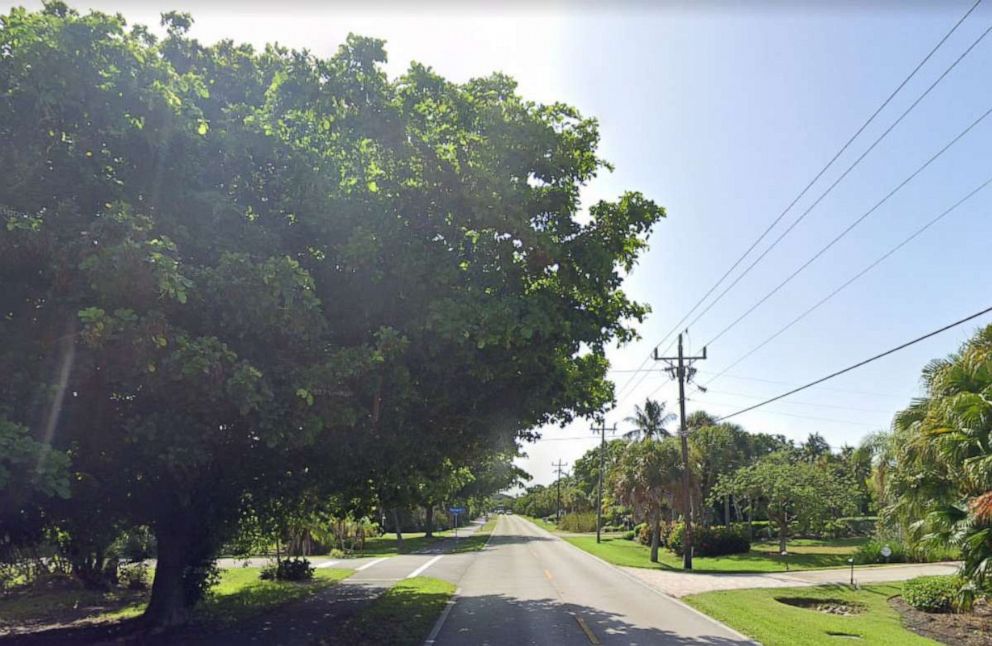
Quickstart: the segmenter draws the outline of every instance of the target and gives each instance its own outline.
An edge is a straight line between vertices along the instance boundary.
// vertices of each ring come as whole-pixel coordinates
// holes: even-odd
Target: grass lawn
[[[42,625],[75,621],[92,623],[122,620],[140,615],[147,604],[148,591],[137,592],[122,590],[103,592],[84,589],[78,586],[62,584],[40,589],[17,591],[0,600],[0,632],[18,625]],[[241,620],[275,606],[312,595],[351,575],[353,570],[324,568],[316,570],[313,581],[303,583],[260,580],[260,568],[222,569],[219,583],[211,590],[211,594],[195,611],[193,621],[216,624],[224,624]]]
[[[671,569],[681,570],[682,558],[665,549],[659,550],[659,564],[650,562],[650,548],[637,542],[620,538],[604,538],[600,544],[596,544],[594,535],[564,537],[568,542],[613,564],[631,567]],[[803,570],[846,566],[848,559],[866,539],[823,540],[797,539],[789,542],[789,555],[785,557],[791,570]],[[750,553],[713,557],[696,557],[693,561],[694,570],[708,572],[777,572],[786,570],[786,564],[778,553],[778,542],[754,542]]]
[[[340,643],[359,644],[386,644],[404,646],[418,646],[422,644],[447,603],[455,593],[455,586],[445,581],[428,577],[416,577],[403,580],[396,584],[347,623],[342,630]]]
[[[756,589],[712,592],[684,597],[685,602],[768,646],[801,646],[839,643],[843,640],[856,640],[860,643],[884,646],[911,646],[936,643],[903,628],[899,614],[889,605],[888,598],[901,594],[901,583],[864,586],[860,591],[839,585],[804,588]],[[846,615],[830,614],[814,609],[797,607],[775,600],[782,598],[808,598],[853,604],[861,610],[858,614]]]

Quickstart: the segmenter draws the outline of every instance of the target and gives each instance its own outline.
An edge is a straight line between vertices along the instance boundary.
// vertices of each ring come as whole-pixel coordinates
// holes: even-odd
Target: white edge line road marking
[[[604,566],[621,574],[644,588],[669,600],[699,616],[722,627],[729,632],[739,637],[747,643],[760,646],[760,643],[738,631],[691,606],[672,595],[663,592],[643,581],[637,577],[582,549],[539,527],[533,523],[529,523],[552,538],[561,542],[589,558],[596,560]]]
[[[435,643],[436,639],[447,619],[455,603],[456,598],[460,591],[460,589],[456,589],[455,592],[446,604],[444,609],[434,625],[423,646],[431,646]]]
[[[387,560],[387,558],[379,558],[363,565],[357,568],[356,567],[356,571],[362,571],[371,567],[383,561]]]
[[[439,555],[434,557],[419,567],[409,574],[406,578],[413,578],[419,575],[429,568],[432,565],[441,559],[443,555]]]
[[[457,588],[436,622],[435,623],[423,646],[433,646],[438,635],[446,622],[447,618],[456,602],[461,588]],[[486,542],[481,551],[485,551],[493,537],[495,532],[495,527],[491,530]]]
[[[331,567],[339,562],[340,561],[334,560],[331,561],[323,562],[314,567],[318,569]]]

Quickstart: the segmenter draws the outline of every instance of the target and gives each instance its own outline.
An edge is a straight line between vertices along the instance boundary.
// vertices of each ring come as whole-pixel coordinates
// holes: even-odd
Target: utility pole
[[[597,494],[597,514],[596,537],[596,542],[600,544],[601,540],[603,485],[605,464],[605,434],[606,430],[605,421],[603,421],[598,428],[593,427],[593,431],[599,430],[601,434],[601,440],[598,483]],[[616,432],[616,424],[614,424],[611,430]]]
[[[556,463],[552,463],[552,466],[556,467],[557,473],[557,479],[556,483],[557,487],[556,522],[556,524],[560,522],[561,502],[561,488],[562,468],[568,465],[560,460]]]
[[[690,382],[696,371],[692,366],[693,362],[707,359],[706,349],[704,346],[701,356],[684,356],[683,343],[683,333],[678,335],[678,357],[660,357],[656,347],[653,354],[655,361],[664,361],[668,363],[668,372],[679,381],[680,439],[683,468],[682,477],[682,482],[685,499],[685,529],[683,541],[683,568],[691,571],[694,544],[692,523],[693,517],[692,495],[690,490],[691,482],[688,461],[688,448],[685,403],[685,383]]]

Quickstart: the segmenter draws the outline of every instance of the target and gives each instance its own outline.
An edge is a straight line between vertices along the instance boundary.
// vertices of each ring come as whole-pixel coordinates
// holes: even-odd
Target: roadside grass
[[[88,590],[76,585],[64,585],[27,589],[0,598],[0,632],[13,626],[26,624],[40,626],[57,623],[78,622],[87,624],[113,622],[136,617],[143,613],[148,601],[148,591],[130,591],[118,589],[107,592]],[[314,579],[308,582],[264,581],[259,578],[261,568],[222,569],[219,582],[194,612],[193,622],[223,625],[239,621],[274,607],[318,593],[352,574],[354,570],[323,568],[315,571]]]
[[[693,562],[694,570],[705,572],[786,572],[786,562],[791,571],[801,570],[843,567],[847,565],[847,560],[866,539],[821,540],[797,539],[789,542],[789,554],[785,557],[779,556],[777,543],[767,542],[753,543],[750,553],[713,557],[694,557]],[[667,549],[659,549],[659,563],[650,562],[650,548],[638,542],[621,538],[604,538],[598,545],[592,535],[570,536],[562,537],[574,545],[613,564],[630,567],[682,570],[682,558]]]
[[[554,523],[550,523],[540,518],[529,516],[524,516],[524,518],[536,525],[547,531],[552,532],[557,532],[557,527]]]
[[[471,536],[467,538],[461,539],[456,543],[449,553],[462,553],[482,550],[489,538],[494,528],[497,521],[495,517],[493,517]]]
[[[428,548],[438,541],[454,536],[454,532],[450,530],[435,531],[433,536],[429,538],[422,532],[404,533],[402,542],[397,540],[395,534],[385,534],[378,537],[366,539],[365,548],[346,555],[342,558],[359,558],[371,556],[385,556],[415,552]]]
[[[418,646],[423,643],[433,625],[455,592],[455,585],[442,580],[423,576],[400,581],[347,622],[335,643],[357,644],[388,644],[396,646]]]
[[[857,591],[847,586],[834,585],[805,588],[755,589],[711,592],[683,597],[684,602],[768,646],[815,646],[850,640],[881,646],[912,646],[937,643],[916,634],[903,627],[899,613],[889,605],[888,598],[901,594],[901,584],[866,585]],[[862,612],[849,615],[830,614],[816,609],[796,607],[776,600],[780,598],[806,598],[860,605]]]

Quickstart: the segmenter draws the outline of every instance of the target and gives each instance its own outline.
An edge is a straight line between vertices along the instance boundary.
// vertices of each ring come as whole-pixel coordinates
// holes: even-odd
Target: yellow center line
[[[580,615],[575,614],[574,616],[578,624],[589,640],[593,646],[599,646],[601,643]]]

